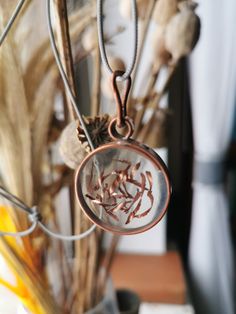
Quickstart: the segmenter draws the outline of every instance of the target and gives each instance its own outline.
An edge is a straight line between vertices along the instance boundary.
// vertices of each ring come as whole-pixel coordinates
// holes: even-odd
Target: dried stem
[[[109,273],[115,254],[118,242],[119,242],[119,236],[114,234],[112,237],[111,243],[105,254],[102,267],[100,270],[100,272],[97,285],[96,302],[99,302],[103,295],[105,290],[106,283]]]
[[[55,22],[55,28],[57,36],[58,48],[64,69],[68,79],[69,83],[74,95],[76,95],[76,89],[74,72],[73,67],[73,61],[72,54],[70,37],[69,32],[69,26],[67,10],[66,0],[54,0]],[[69,95],[67,95],[67,102],[70,120],[76,117]],[[65,110],[65,115],[67,114],[67,110]]]
[[[87,263],[88,271],[87,279],[86,288],[87,286],[86,293],[86,297],[85,306],[86,310],[90,309],[93,305],[95,288],[96,278],[97,258],[98,248],[97,243],[98,245],[98,240],[97,242],[98,236],[97,232],[95,232],[89,236],[89,248],[88,265]]]
[[[152,120],[155,115],[156,108],[157,110],[159,106],[159,103],[162,97],[166,92],[168,88],[169,84],[177,65],[175,64],[174,64],[168,67],[168,73],[164,84],[161,90],[157,95],[156,99],[155,100],[156,105],[153,107]],[[135,127],[134,137],[137,137],[138,134],[142,125],[142,122],[145,111],[149,102],[148,101],[144,101],[141,108],[136,115],[135,120]],[[155,84],[158,77],[159,70],[156,70],[152,75],[148,84],[147,96],[148,95],[153,95],[155,92]],[[149,130],[149,126],[147,126],[147,133]],[[150,122],[146,123],[151,126]],[[151,121],[151,117],[150,120],[148,121]]]
[[[137,77],[138,67],[140,64],[140,62],[145,44],[145,42],[151,19],[152,14],[154,10],[155,2],[155,0],[150,0],[149,3],[145,17],[142,27],[142,34],[140,40],[141,44],[139,49],[135,67],[133,73],[133,77],[132,75],[133,82],[131,88],[130,95],[133,96],[133,90],[136,77]],[[131,101],[128,102],[128,110],[132,109],[131,108]],[[130,99],[131,100],[131,96]]]
[[[98,38],[97,41],[94,56],[94,64],[93,84],[92,97],[91,114],[92,116],[96,116],[99,114],[100,104],[100,95],[101,75],[101,69],[100,52],[98,42]]]

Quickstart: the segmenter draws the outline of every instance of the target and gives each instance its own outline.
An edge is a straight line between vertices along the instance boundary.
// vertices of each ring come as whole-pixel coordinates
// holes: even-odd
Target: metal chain
[[[103,13],[103,9],[102,0],[97,0],[97,22],[98,36],[100,52],[102,61],[108,72],[112,75],[113,71],[110,65],[106,54],[104,37],[103,26],[103,22],[104,18]],[[125,72],[120,78],[122,80],[126,80],[131,74],[134,68],[136,59],[137,58],[138,38],[138,26],[137,7],[136,2],[135,0],[131,0],[132,6],[133,31],[134,38],[133,45],[133,50],[131,59],[126,71]],[[119,69],[115,69],[113,70],[117,70]]]

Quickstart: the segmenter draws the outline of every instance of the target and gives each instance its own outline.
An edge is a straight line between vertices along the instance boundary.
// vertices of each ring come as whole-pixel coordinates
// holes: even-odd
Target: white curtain
[[[189,263],[197,314],[233,314],[233,261],[229,225],[228,202],[222,176],[225,157],[231,136],[235,104],[236,78],[236,0],[200,0],[198,11],[202,24],[200,40],[190,59],[190,84],[195,152],[193,208],[189,252]]]

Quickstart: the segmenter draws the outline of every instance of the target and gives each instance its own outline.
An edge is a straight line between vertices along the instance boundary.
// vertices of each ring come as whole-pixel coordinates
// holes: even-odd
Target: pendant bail
[[[123,71],[118,70],[113,72],[112,81],[112,85],[115,98],[116,102],[117,110],[117,119],[116,117],[117,122],[117,126],[120,128],[124,127],[126,125],[127,111],[127,102],[131,86],[131,77],[129,76],[125,81],[126,85],[125,86],[124,96],[122,97],[121,97],[117,84],[117,78],[122,76],[125,72]]]

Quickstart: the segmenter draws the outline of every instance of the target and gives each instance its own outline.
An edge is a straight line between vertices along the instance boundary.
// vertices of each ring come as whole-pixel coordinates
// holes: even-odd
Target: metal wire
[[[26,213],[31,214],[32,212],[30,207],[29,207],[18,198],[12,194],[8,192],[2,187],[0,185],[0,195],[11,202],[13,204],[25,211]]]
[[[53,30],[51,16],[51,12],[50,5],[51,1],[50,0],[46,0],[47,2],[47,18],[49,34],[50,41],[53,53],[61,75],[64,85],[69,96],[76,114],[84,131],[86,137],[91,148],[91,150],[94,150],[95,148],[92,141],[85,124],[82,116],[78,108],[76,99],[72,91],[62,64],[56,44],[54,35]]]
[[[102,61],[108,72],[112,75],[113,71],[110,65],[106,54],[104,37],[103,26],[103,22],[104,18],[103,13],[103,9],[102,0],[97,0],[97,21],[98,35],[100,52]],[[137,7],[136,2],[135,0],[131,0],[132,6],[133,29],[134,40],[133,41],[133,50],[131,60],[125,72],[120,78],[122,80],[126,80],[131,74],[134,68],[136,59],[137,58],[138,38],[138,26]],[[115,69],[113,70],[117,70],[119,69]]]
[[[4,236],[19,237],[24,237],[29,235],[36,229],[37,225],[37,221],[33,221],[31,226],[27,229],[23,231],[15,232],[6,232],[0,231],[0,236]]]
[[[9,20],[3,31],[3,32],[0,37],[0,46],[2,45],[5,39],[13,24],[15,20],[20,12],[22,7],[26,0],[20,0],[17,5],[14,11],[13,11],[12,15]]]
[[[56,233],[47,228],[42,222],[41,220],[41,216],[36,206],[32,207],[32,208],[28,206],[18,198],[4,189],[3,187],[0,187],[0,195],[5,198],[13,204],[28,213],[29,220],[33,223],[32,224],[27,230],[16,232],[10,232],[0,231],[0,236],[1,236],[24,237],[30,234],[34,231],[37,226],[42,230],[48,235],[52,237],[60,240],[69,241],[73,241],[80,240],[88,236],[95,230],[96,226],[96,225],[91,226],[89,229],[82,233],[77,235],[63,235],[59,233]]]

